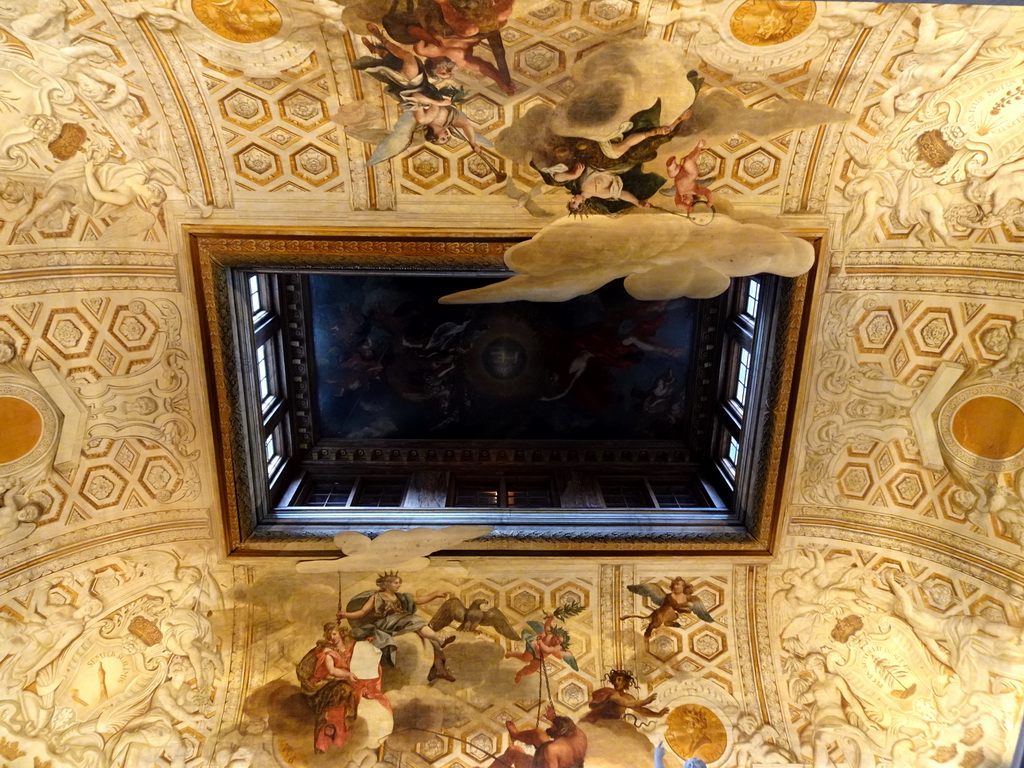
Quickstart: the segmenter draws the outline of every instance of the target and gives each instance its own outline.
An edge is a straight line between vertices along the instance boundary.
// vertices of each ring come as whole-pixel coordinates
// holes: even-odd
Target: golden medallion
[[[255,43],[269,39],[280,31],[282,24],[282,17],[276,8],[267,0],[192,0],[192,9],[197,19],[205,26],[219,36],[232,42],[245,43]]]
[[[952,433],[957,442],[966,450],[974,455],[993,460],[1002,460],[1012,457],[1024,450],[1024,414],[1018,404],[999,396],[979,396],[965,402],[956,412],[952,420]]]
[[[38,444],[43,432],[43,417],[35,406],[22,398],[11,396],[2,396],[0,400],[0,423],[5,424],[5,437],[0,443],[0,464],[10,463],[27,455]]]
[[[738,40],[748,45],[761,47],[778,45],[793,39],[808,29],[815,16],[815,3],[801,0],[746,0],[734,11],[730,20],[730,30]]]
[[[710,709],[699,704],[690,703],[674,708],[669,714],[666,721],[667,728],[666,741],[675,754],[684,761],[692,757],[697,757],[709,763],[719,759],[724,753],[727,743],[727,736],[725,728],[719,717]]]

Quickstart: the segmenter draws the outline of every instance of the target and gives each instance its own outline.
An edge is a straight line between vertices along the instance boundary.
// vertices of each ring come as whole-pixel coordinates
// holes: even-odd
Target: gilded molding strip
[[[145,18],[139,18],[137,21],[161,67],[168,83],[174,94],[180,112],[186,124],[202,180],[204,201],[208,205],[212,205],[214,201],[211,178],[205,155],[198,135],[198,131],[190,111],[190,107],[172,70],[164,52],[158,44]]]
[[[826,133],[831,126],[827,125],[821,125],[816,129],[814,142],[811,149],[807,166],[809,170],[805,178],[800,199],[800,210],[807,210],[811,196],[811,190],[816,175],[817,163]],[[871,28],[864,28],[861,32],[845,62],[841,71],[837,77],[827,101],[828,106],[835,106],[845,86],[847,77],[864,45]]]
[[[763,565],[749,567],[750,588],[748,605],[753,617],[751,625],[752,641],[758,663],[757,668],[757,691],[759,704],[765,716],[764,721],[770,724],[780,733],[786,733],[788,726],[788,721],[785,715],[778,684],[777,672],[772,662],[775,657],[771,645],[775,637],[772,633],[769,610],[771,599],[768,576],[770,567]]]
[[[239,683],[226,688],[220,728],[226,723],[233,727],[240,727],[243,707],[252,686],[252,657],[256,649],[253,638],[254,616],[255,604],[250,600],[236,602],[232,611],[231,652],[228,665],[227,679]],[[243,566],[236,566],[232,571],[234,585],[250,588],[254,581],[254,568]]]

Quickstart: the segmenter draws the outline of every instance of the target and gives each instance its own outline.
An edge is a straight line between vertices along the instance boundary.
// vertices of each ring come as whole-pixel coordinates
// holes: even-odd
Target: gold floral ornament
[[[815,4],[811,2],[787,0],[746,0],[734,11],[730,20],[730,30],[738,40],[748,45],[761,47],[779,45],[795,38],[807,30],[815,16]]]
[[[192,0],[192,10],[198,20],[205,26],[219,36],[229,41],[241,43],[256,43],[270,39],[279,32],[282,26],[282,18],[278,10],[266,0]]]

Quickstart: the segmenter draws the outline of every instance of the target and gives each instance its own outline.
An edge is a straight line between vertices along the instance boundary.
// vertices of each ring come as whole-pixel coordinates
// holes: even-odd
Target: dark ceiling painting
[[[315,275],[309,278],[321,433],[324,438],[473,439],[635,439],[674,436],[686,399],[698,303],[688,299],[637,303],[616,284],[565,303],[514,302],[503,305],[439,305],[440,296],[490,283],[480,278]]]

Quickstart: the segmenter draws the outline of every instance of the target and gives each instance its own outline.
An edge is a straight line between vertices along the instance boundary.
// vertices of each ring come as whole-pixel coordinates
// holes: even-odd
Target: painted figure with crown
[[[454,637],[441,640],[422,617],[416,615],[417,606],[442,598],[450,597],[450,593],[438,592],[419,597],[410,593],[398,591],[403,582],[397,572],[386,572],[379,575],[376,581],[377,590],[358,593],[348,603],[345,610],[337,612],[337,618],[349,620],[354,638],[359,639],[369,638],[390,664],[394,665],[397,648],[394,640],[396,636],[414,632],[432,645],[434,656],[433,664],[428,674],[428,682],[439,678],[451,681],[456,680],[447,667],[443,647],[452,641]]]

